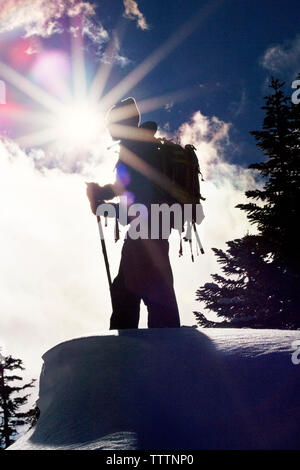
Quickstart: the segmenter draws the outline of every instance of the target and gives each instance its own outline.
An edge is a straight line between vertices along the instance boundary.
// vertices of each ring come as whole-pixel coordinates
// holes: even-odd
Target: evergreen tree
[[[281,273],[272,262],[266,262],[266,248],[260,235],[247,235],[243,238],[227,242],[227,251],[213,248],[224,275],[216,274],[211,276],[215,282],[207,283],[196,291],[196,300],[204,303],[207,310],[225,318],[224,322],[213,322],[206,319],[205,315],[199,312],[194,312],[199,325],[206,327],[239,327],[243,326],[254,327],[268,327],[279,328],[296,326],[292,321],[288,322],[287,318],[282,316],[282,298],[278,290],[282,277]]]
[[[194,312],[200,326],[244,326],[290,328],[300,327],[299,303],[300,299],[300,251],[298,247],[298,235],[296,227],[300,214],[300,106],[292,103],[290,97],[285,96],[282,90],[284,84],[273,78],[270,86],[273,93],[265,98],[263,130],[250,132],[267,158],[264,162],[252,164],[248,168],[256,169],[265,180],[264,188],[246,192],[247,198],[257,201],[236,206],[247,212],[247,216],[251,223],[257,225],[259,235],[248,235],[241,239],[227,242],[227,251],[213,249],[226,277],[216,274],[212,276],[214,283],[207,283],[197,291],[197,300],[204,302],[205,308],[226,319],[220,323],[208,321],[202,313]]]
[[[300,217],[300,143],[299,134],[300,130],[299,123],[300,110],[298,105],[293,104],[290,97],[284,96],[282,89],[284,84],[273,78],[270,86],[273,91],[272,95],[265,97],[266,103],[262,108],[266,111],[262,130],[250,132],[257,141],[257,145],[264,153],[267,158],[264,162],[252,164],[248,167],[258,170],[263,177],[267,178],[263,190],[247,191],[246,196],[251,199],[260,201],[264,204],[251,203],[238,205],[239,208],[247,212],[247,216],[251,223],[255,224],[268,246],[268,250],[276,262],[287,268],[295,269],[299,274],[300,268],[300,251],[297,247],[299,238],[296,228],[296,224]]]
[[[3,357],[0,352],[0,449],[6,448],[14,442],[14,437],[18,432],[17,428],[20,426],[28,425],[29,427],[33,425],[36,419],[37,408],[36,407],[26,412],[19,410],[27,403],[29,395],[21,392],[33,387],[35,380],[32,380],[28,383],[18,386],[14,385],[14,382],[22,380],[22,377],[13,373],[16,369],[23,371],[24,369],[22,361],[19,359],[12,358],[11,356]]]

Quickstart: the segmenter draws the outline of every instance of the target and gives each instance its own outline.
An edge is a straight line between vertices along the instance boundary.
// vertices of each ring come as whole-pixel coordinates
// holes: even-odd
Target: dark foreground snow
[[[40,379],[40,393],[39,404],[41,416],[34,430],[28,433],[11,446],[9,450],[28,449],[119,449],[275,449],[300,448],[300,365],[292,363],[292,356],[297,359],[295,340],[300,345],[300,331],[288,331],[237,329],[199,329],[191,327],[184,327],[177,329],[154,329],[114,331],[96,336],[76,339],[60,344],[43,355],[44,365]]]

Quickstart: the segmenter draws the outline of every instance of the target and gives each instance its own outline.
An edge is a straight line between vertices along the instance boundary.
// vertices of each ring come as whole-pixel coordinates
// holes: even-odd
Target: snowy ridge
[[[35,429],[18,440],[8,449],[105,449],[109,450],[156,449],[276,449],[299,448],[300,414],[300,366],[292,363],[293,342],[300,339],[300,331],[286,331],[239,329],[199,329],[191,327],[183,327],[176,329],[146,329],[103,332],[98,336],[75,339],[55,346],[43,356],[44,364],[40,379],[40,391],[39,404],[41,415]]]

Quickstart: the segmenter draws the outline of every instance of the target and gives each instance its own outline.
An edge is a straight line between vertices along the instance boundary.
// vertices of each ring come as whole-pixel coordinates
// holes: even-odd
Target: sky
[[[262,105],[271,75],[286,81],[286,90],[292,94],[291,84],[299,71],[300,47],[300,13],[297,1],[245,0],[186,1],[82,0],[0,0],[0,194],[1,208],[0,231],[1,260],[0,279],[0,344],[5,352],[24,359],[29,377],[38,377],[42,353],[63,340],[99,333],[109,328],[110,300],[95,218],[90,211],[85,192],[85,181],[96,181],[101,184],[113,181],[118,148],[107,149],[112,143],[105,127],[105,112],[115,102],[128,96],[135,97],[142,113],[142,121],[155,120],[159,126],[159,135],[195,145],[205,181],[201,183],[201,190],[206,199],[203,205],[205,216],[199,230],[205,253],[192,262],[186,245],[184,257],[178,258],[179,241],[175,233],[170,238],[170,254],[182,324],[196,324],[192,311],[201,309],[195,301],[196,289],[210,280],[210,275],[219,270],[211,247],[225,248],[227,241],[256,230],[250,227],[246,217],[235,205],[245,201],[244,192],[261,184],[254,172],[247,169],[248,164],[264,159],[249,131],[261,128],[263,116]],[[110,223],[105,230],[112,274],[116,276],[122,243],[113,241],[113,228]],[[147,326],[147,313],[142,308],[140,327]]]

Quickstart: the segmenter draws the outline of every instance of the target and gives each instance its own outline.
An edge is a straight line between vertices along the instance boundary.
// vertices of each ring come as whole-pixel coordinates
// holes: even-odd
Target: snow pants
[[[110,321],[110,329],[129,329],[138,328],[141,299],[145,304],[148,311],[148,328],[180,327],[179,313],[175,294],[173,286],[173,277],[169,257],[169,244],[168,240],[162,239],[158,240],[146,239],[147,240],[140,239],[134,240],[128,237],[124,242],[118,276],[114,279],[111,290],[113,308],[113,312]]]

